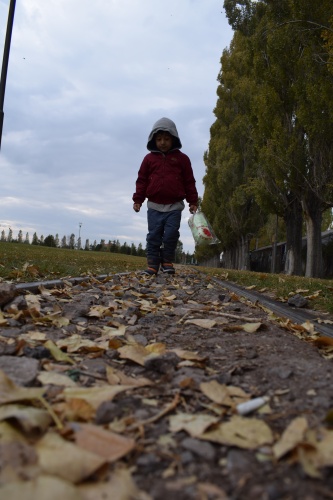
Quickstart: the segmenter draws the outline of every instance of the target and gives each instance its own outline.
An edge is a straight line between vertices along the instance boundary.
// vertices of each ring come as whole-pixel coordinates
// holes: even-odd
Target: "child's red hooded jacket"
[[[190,160],[187,156],[179,150],[182,146],[176,127],[173,121],[167,118],[162,118],[155,123],[148,139],[147,149],[151,152],[146,155],[140,167],[136,184],[136,191],[133,195],[133,202],[142,204],[147,197],[149,201],[159,204],[172,204],[181,201],[185,199],[189,205],[197,205],[198,201],[198,194],[196,189],[196,185]],[[173,148],[165,154],[160,151],[156,148],[154,137],[158,131],[167,131],[174,137]]]

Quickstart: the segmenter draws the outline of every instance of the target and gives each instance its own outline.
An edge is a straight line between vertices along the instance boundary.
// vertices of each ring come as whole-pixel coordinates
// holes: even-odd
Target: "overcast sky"
[[[0,157],[1,190],[0,201],[0,232],[11,227],[15,238],[20,229],[31,238],[35,231],[39,237],[58,233],[60,238],[74,233],[78,238],[80,222],[82,245],[88,238],[91,243],[103,239],[145,245],[147,229],[145,202],[139,214],[134,213],[132,199],[138,170],[145,154],[148,135],[155,120],[165,116],[175,121],[183,146],[182,151],[190,157],[200,197],[204,190],[202,181],[205,171],[203,156],[208,147],[211,126],[215,119],[213,112],[216,102],[217,79],[222,51],[230,45],[233,33],[227,22],[221,0],[17,0],[5,96],[3,136]],[[183,213],[180,238],[186,251],[194,252],[194,243],[187,222],[190,215],[187,205]],[[0,0],[0,20],[1,54],[3,49],[10,0]]]

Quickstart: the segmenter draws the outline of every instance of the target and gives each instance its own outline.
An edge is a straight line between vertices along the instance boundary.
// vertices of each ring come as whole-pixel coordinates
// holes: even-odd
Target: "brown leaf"
[[[320,336],[314,340],[313,339],[313,344],[319,347],[333,346],[333,338],[326,336],[322,335]]]
[[[73,424],[74,436],[77,445],[85,450],[100,456],[109,462],[114,462],[127,454],[134,449],[135,445],[134,439],[128,438],[102,428],[92,424]]]
[[[77,483],[82,481],[88,477],[105,463],[104,459],[97,455],[88,451],[84,450],[76,445],[67,441],[54,432],[49,432],[36,444],[36,449],[39,459],[39,463],[42,469],[46,474],[50,474],[61,478],[73,483]]]

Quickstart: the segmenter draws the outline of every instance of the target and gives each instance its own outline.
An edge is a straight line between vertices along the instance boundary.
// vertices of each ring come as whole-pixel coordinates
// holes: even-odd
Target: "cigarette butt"
[[[252,399],[246,402],[238,404],[236,408],[237,413],[240,415],[245,415],[259,408],[269,401],[269,398],[266,396],[262,397],[260,397]]]

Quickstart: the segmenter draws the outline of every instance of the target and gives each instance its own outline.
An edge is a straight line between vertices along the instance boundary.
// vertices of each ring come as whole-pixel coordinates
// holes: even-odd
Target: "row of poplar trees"
[[[204,157],[206,169],[202,207],[221,241],[227,268],[245,269],[250,239],[256,236],[272,214],[284,221],[286,242],[286,274],[302,275],[302,229],[306,227],[307,245],[305,277],[322,277],[323,271],[321,237],[323,213],[333,207],[333,0],[240,0],[225,0],[224,7],[229,23],[234,31],[232,42],[222,53],[217,93],[218,97],[215,110],[216,122],[211,126],[209,148]]]

